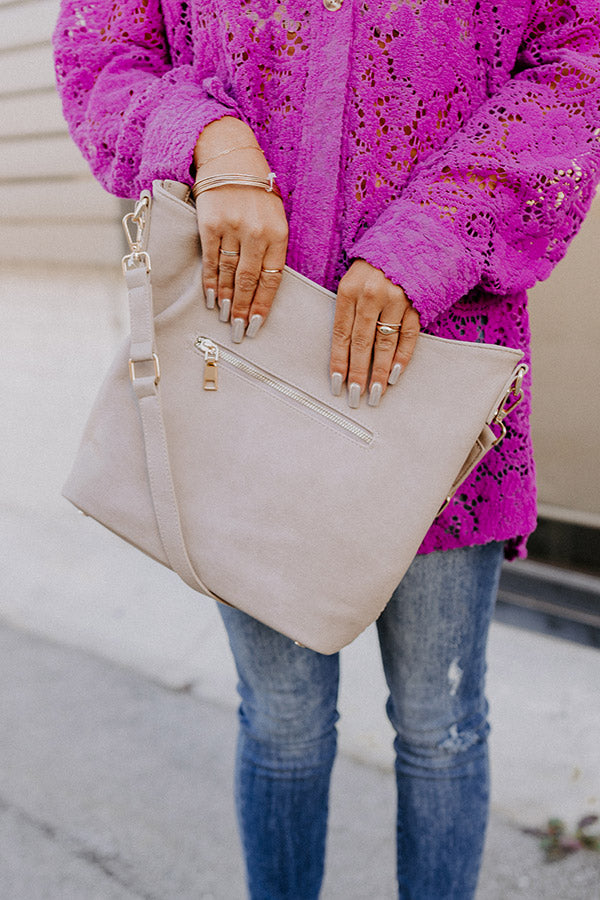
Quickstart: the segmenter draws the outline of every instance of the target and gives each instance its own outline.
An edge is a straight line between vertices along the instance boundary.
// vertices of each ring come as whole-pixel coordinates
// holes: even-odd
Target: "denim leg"
[[[325,656],[295,645],[292,641],[237,610],[219,606],[238,670],[241,701],[239,712],[240,726],[236,767],[236,803],[251,900],[317,900],[323,878],[330,775],[336,751],[337,696],[339,672],[338,655]]]
[[[397,851],[399,894],[401,900],[471,900],[475,892],[487,824],[489,793],[487,702],[484,695],[486,641],[496,595],[503,550],[501,542],[417,556],[377,623],[389,695],[387,711],[395,730],[396,770],[398,798]]]

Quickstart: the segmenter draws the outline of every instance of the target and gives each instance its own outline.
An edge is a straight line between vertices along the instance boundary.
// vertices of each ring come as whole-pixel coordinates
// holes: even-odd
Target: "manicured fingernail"
[[[382,395],[382,384],[376,381],[371,387],[368,400],[368,405],[374,407],[378,406]]]
[[[227,298],[221,301],[219,319],[222,322],[228,322],[231,308],[231,299]]]
[[[331,391],[334,396],[340,396],[343,382],[343,378],[341,373],[336,372],[331,375]]]
[[[245,320],[237,317],[232,320],[232,341],[235,343],[241,343],[244,336]]]
[[[262,315],[258,314],[255,314],[251,316],[248,327],[246,331],[246,337],[252,338],[256,335],[262,325],[264,320]]]
[[[214,309],[216,300],[215,295],[215,290],[211,288],[206,290],[205,298],[206,302],[206,307],[209,309]]]
[[[389,376],[388,380],[388,384],[393,385],[397,382],[400,375],[402,371],[402,364],[396,363],[393,367]]]
[[[357,383],[351,383],[349,386],[349,396],[348,403],[350,408],[358,408],[360,404],[360,394],[361,396],[360,385]]]

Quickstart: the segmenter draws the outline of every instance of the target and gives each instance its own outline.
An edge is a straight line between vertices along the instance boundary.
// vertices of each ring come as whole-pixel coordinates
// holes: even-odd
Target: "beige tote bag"
[[[413,558],[439,508],[486,451],[503,435],[503,417],[521,399],[522,353],[515,349],[421,336],[409,368],[376,408],[349,409],[345,397],[331,396],[328,364],[335,295],[286,268],[271,314],[256,337],[233,345],[230,326],[205,307],[201,279],[202,264],[194,205],[184,184],[155,182],[152,197],[145,193],[128,221],[137,230],[124,265],[130,300],[131,337],[117,354],[93,408],[64,495],[81,510],[180,575],[195,590],[235,606],[301,644],[331,654],[350,642],[379,615]]]

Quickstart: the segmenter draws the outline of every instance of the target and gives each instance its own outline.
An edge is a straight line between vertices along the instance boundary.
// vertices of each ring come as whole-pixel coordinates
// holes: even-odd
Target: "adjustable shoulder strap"
[[[161,406],[159,385],[160,379],[160,369],[155,344],[152,292],[149,269],[149,261],[146,254],[134,252],[124,260],[123,267],[128,290],[131,327],[131,336],[129,370],[133,390],[137,399],[143,431],[149,484],[159,533],[169,565],[189,586],[209,596],[213,596],[196,573],[189,558],[182,530],[177,500],[170,466],[167,440]]]

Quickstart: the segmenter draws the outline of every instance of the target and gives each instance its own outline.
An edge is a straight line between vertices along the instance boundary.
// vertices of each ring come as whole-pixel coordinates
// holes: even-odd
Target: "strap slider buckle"
[[[129,375],[132,385],[139,378],[145,377],[141,375],[136,375],[135,369],[136,365],[148,362],[153,362],[154,368],[154,384],[158,385],[161,376],[159,360],[157,354],[153,353],[151,358],[144,360],[134,360],[130,358],[128,362],[129,368]]]
[[[124,274],[140,266],[144,266],[148,275],[151,271],[150,256],[146,251],[134,250],[130,253],[122,258],[122,268]]]

